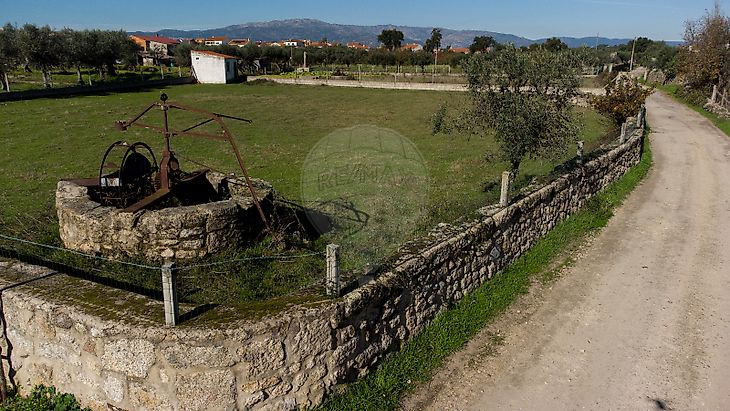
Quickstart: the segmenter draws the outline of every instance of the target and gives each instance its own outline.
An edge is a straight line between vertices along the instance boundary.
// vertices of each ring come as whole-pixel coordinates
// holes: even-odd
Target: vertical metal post
[[[326,295],[333,297],[340,297],[341,288],[339,276],[339,245],[329,244],[326,248],[326,262],[327,266],[326,281]]]
[[[165,321],[166,326],[174,326],[177,324],[179,316],[179,310],[177,294],[175,264],[172,262],[167,262],[161,267],[162,277],[164,307]]]
[[[505,170],[502,174],[501,188],[500,203],[499,202],[500,207],[506,207],[509,203],[509,196],[511,181],[511,172]]]
[[[583,164],[584,150],[584,141],[578,141],[577,144],[577,150],[578,164]]]

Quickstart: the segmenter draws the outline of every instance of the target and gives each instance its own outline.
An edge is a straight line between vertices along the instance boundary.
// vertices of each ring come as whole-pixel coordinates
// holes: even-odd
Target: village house
[[[237,57],[211,51],[201,50],[191,50],[191,62],[193,75],[199,83],[208,84],[225,84],[235,81],[237,77],[236,63],[238,59]]]
[[[348,48],[365,50],[369,50],[371,48],[370,47],[362,43],[356,42],[351,42],[347,43],[347,45]]]
[[[458,47],[454,48],[450,48],[449,50],[454,53],[461,54],[468,54],[470,53],[470,49],[469,48],[461,47]]]
[[[202,44],[206,46],[217,46],[222,45],[226,43],[227,37],[223,36],[210,36],[212,37],[204,38],[198,38],[194,39],[195,43],[200,44]]]
[[[262,41],[257,41],[256,44],[260,47],[268,47],[266,46],[275,47],[282,47],[284,43],[280,42]]]
[[[174,50],[176,46],[180,44],[179,40],[157,35],[130,35],[130,39],[142,48],[139,58],[139,62],[145,66],[160,65],[169,65],[172,61]]]
[[[404,45],[400,48],[416,52],[422,50],[423,48],[420,44],[414,43],[411,43]]]
[[[234,46],[240,47],[244,47],[250,43],[251,43],[251,38],[246,38],[248,39],[233,39],[228,42],[229,45]]]
[[[328,47],[332,47],[333,43],[325,41],[313,41],[305,40],[306,46],[320,48]]]
[[[288,40],[283,41],[284,46],[287,47],[303,47],[306,41],[302,40],[290,39]]]

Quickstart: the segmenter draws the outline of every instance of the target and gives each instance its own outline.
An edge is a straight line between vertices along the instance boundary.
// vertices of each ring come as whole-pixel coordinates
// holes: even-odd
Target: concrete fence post
[[[340,297],[341,288],[339,274],[339,245],[329,244],[326,248],[326,262],[327,266],[326,279],[326,294],[331,297]]]
[[[627,124],[629,123],[625,122],[624,122],[621,127],[620,142],[622,144],[624,144],[626,142]]]
[[[583,164],[584,154],[584,141],[578,141],[577,144],[577,158],[578,164]]]
[[[718,87],[715,83],[713,86],[712,94],[709,102],[712,104],[716,103],[718,91]]]
[[[642,104],[640,108],[639,112],[637,116],[636,127],[639,128],[643,128],[644,126],[645,107],[646,106]]]
[[[162,277],[162,282],[164,306],[165,322],[166,326],[174,326],[178,323],[179,313],[178,298],[177,293],[175,264],[172,262],[167,262],[161,267]]]
[[[499,202],[500,207],[507,207],[509,203],[509,195],[511,183],[511,172],[505,170],[502,174],[501,188],[500,203]]]

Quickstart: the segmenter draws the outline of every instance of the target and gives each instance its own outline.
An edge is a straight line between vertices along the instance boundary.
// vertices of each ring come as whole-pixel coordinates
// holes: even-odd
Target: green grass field
[[[444,101],[455,104],[466,95],[455,93],[273,85],[269,84],[187,85],[164,89],[170,100],[253,120],[253,124],[229,123],[251,174],[271,182],[279,195],[296,202],[301,200],[300,177],[308,154],[323,138],[338,130],[360,125],[370,125],[392,130],[412,142],[421,154],[430,183],[424,194],[426,209],[416,231],[398,239],[379,239],[380,244],[360,244],[361,249],[378,249],[369,259],[385,258],[396,249],[401,240],[429,229],[441,222],[453,222],[496,200],[498,187],[493,184],[508,165],[484,154],[496,147],[492,139],[457,135],[431,135],[431,116]],[[32,239],[59,244],[54,206],[54,190],[59,179],[69,177],[97,177],[100,161],[105,149],[116,140],[147,141],[159,151],[162,137],[139,129],[121,133],[114,128],[114,120],[131,118],[159,97],[160,89],[138,92],[0,103],[0,126],[3,147],[0,154],[0,232]],[[236,301],[246,301],[285,294],[300,287],[322,273],[305,274],[321,261],[310,261],[303,265],[280,263],[259,264],[249,269],[235,268],[238,280],[222,279],[221,286],[224,290],[239,289]],[[238,171],[233,155],[224,143],[182,137],[171,144],[178,154],[224,171]],[[587,150],[598,146],[611,124],[593,111],[580,110]],[[526,161],[521,169],[523,185],[533,176],[546,175],[559,163],[571,157],[575,150],[569,146],[563,159]],[[359,269],[366,260],[345,252],[344,269]],[[212,292],[200,301],[224,299]],[[267,253],[266,247],[261,246],[246,253]],[[182,167],[188,170],[200,168],[183,160]],[[181,126],[178,118],[172,117],[172,126]],[[321,242],[310,245],[316,249],[323,247]],[[383,193],[383,201],[395,201]],[[388,216],[396,221],[399,215]],[[151,288],[157,281],[150,280]]]

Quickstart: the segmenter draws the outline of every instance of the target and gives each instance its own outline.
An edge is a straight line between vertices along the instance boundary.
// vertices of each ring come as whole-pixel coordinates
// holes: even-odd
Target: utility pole
[[[432,83],[435,83],[435,74],[438,58],[438,48],[439,47],[435,48],[435,55],[434,66],[432,72]]]
[[[633,71],[634,60],[635,48],[637,38],[635,37],[634,41],[633,42],[631,58],[630,63],[630,70],[629,72]]]

